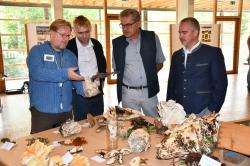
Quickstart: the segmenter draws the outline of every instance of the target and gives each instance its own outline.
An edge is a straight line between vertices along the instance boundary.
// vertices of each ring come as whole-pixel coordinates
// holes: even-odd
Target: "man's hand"
[[[163,67],[163,63],[158,64],[156,66],[157,72],[159,72]]]
[[[83,76],[80,75],[75,72],[78,68],[76,67],[72,67],[68,68],[68,76],[70,80],[74,80],[81,81],[85,80]]]

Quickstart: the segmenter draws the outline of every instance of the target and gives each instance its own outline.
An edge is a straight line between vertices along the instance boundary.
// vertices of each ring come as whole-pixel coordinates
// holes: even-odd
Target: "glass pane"
[[[50,11],[42,7],[26,7],[4,6],[0,6],[0,12],[1,10],[0,19],[0,26],[1,38],[3,53],[3,57],[4,69],[5,73],[8,77],[5,80],[6,90],[19,89],[22,87],[24,81],[28,80],[28,73],[26,65],[26,60],[27,54],[26,49],[25,28],[25,24],[30,23],[46,23],[49,21],[43,19],[45,15],[45,11],[47,11],[46,15],[50,18]]]
[[[26,51],[16,50],[9,50],[7,51],[3,51],[3,59],[5,64],[4,65],[4,69],[5,73],[8,77],[9,78],[26,78],[28,76],[25,59],[26,59]]]
[[[210,12],[206,12],[208,11],[204,12],[206,11],[202,12],[194,12],[194,17],[198,20],[200,24],[211,24],[213,21],[213,12],[212,11]]]
[[[27,58],[26,46],[25,37],[22,35],[5,35],[7,36],[2,36],[3,61],[4,65],[4,73],[8,76],[5,80],[6,90],[17,89],[21,88],[23,81],[27,80],[28,76],[28,72],[26,64],[26,56]],[[24,80],[22,81],[17,81],[19,80]]]
[[[112,44],[112,40],[121,35],[122,35],[122,31],[120,27],[119,28],[120,21],[118,20],[110,20],[110,50],[111,56],[110,54],[111,60],[111,71],[114,71],[112,67],[112,52],[113,48]],[[111,79],[116,79],[116,75],[112,76],[114,75],[111,75]]]
[[[150,11],[152,10],[148,11],[146,10],[144,11],[148,13],[147,16],[148,20],[151,21],[170,21],[175,22],[176,20],[176,11]]]
[[[217,11],[216,15],[219,16],[238,16],[238,12],[240,11],[238,11],[239,5],[239,1],[241,0],[218,0],[217,3]]]
[[[64,19],[68,20],[69,21],[73,22],[74,18],[80,15],[83,15],[88,18],[91,22],[91,23],[95,23],[98,20],[99,16],[99,10],[97,9],[82,9],[68,8],[64,8],[63,11],[63,15]]]
[[[250,35],[250,19],[249,21],[250,15],[250,10],[249,12],[250,5],[249,0],[244,0],[243,5],[244,3],[243,10],[241,24],[241,29],[240,44],[239,61],[239,73],[246,72],[248,71],[249,67],[250,66],[246,65],[247,59],[249,55],[249,53],[247,43],[248,36]]]
[[[176,11],[144,11],[144,13],[147,12],[147,19],[144,23],[143,29],[150,30],[154,31],[159,37],[161,44],[164,56],[165,56],[166,60],[164,64],[164,68],[161,71],[161,73],[168,73],[168,71],[167,71],[170,65],[170,48],[169,44],[170,36],[170,29],[169,31],[170,24],[175,24],[176,22]]]
[[[151,31],[155,31],[157,33],[164,33],[169,32],[169,26],[170,22],[161,22],[157,21],[153,22],[148,21],[147,25],[147,29]]]
[[[119,10],[107,9],[107,13],[110,14],[121,14],[119,13],[123,10]]]
[[[235,22],[233,21],[220,21],[217,23],[221,24],[220,41],[220,46],[224,55],[226,66],[227,71],[233,70],[233,66],[234,48],[234,42],[235,26]]]

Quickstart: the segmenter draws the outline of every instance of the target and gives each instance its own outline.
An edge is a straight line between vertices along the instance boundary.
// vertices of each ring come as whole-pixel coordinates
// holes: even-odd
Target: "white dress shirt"
[[[78,62],[80,74],[85,77],[92,77],[92,76],[97,74],[98,70],[97,62],[95,54],[93,47],[93,44],[91,40],[90,39],[88,45],[84,46],[80,43],[80,42],[76,37],[76,42],[78,50]]]
[[[186,67],[187,58],[188,54],[191,54],[193,50],[199,46],[201,42],[200,41],[198,42],[189,50],[184,47],[183,48],[185,56],[184,65],[186,69]]]

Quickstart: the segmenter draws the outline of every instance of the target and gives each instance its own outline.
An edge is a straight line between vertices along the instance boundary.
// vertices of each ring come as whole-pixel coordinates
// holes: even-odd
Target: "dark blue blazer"
[[[184,108],[187,114],[195,113],[196,114],[200,113],[203,109],[207,108],[211,111],[219,112],[224,102],[226,94],[228,84],[224,59],[222,52],[220,48],[214,47],[204,44],[200,44],[192,53],[188,55],[187,59],[186,68],[184,66],[184,51],[185,50],[181,49],[173,53],[170,69],[168,82],[167,95],[167,100],[172,99],[181,104]]]

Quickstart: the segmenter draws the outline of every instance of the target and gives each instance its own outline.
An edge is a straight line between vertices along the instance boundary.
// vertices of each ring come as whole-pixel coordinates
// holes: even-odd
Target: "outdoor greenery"
[[[30,23],[42,23],[46,22],[45,17],[45,9],[37,7],[22,7],[4,6],[0,6],[0,18],[9,19],[13,20],[0,21],[0,30],[1,34],[6,34],[1,39],[2,47],[5,51],[3,53],[4,66],[5,74],[10,78],[20,78],[27,77],[28,75],[25,61],[27,54],[26,49],[25,28],[25,24]],[[87,10],[74,9],[76,10],[68,9],[64,9],[64,16],[66,20],[72,21],[75,16],[82,14],[93,20],[98,20],[98,10]],[[48,12],[49,20],[51,17],[51,13],[49,9]]]
[[[27,77],[27,70],[25,60],[27,55],[26,50],[25,28],[25,24],[29,23],[38,22],[44,22],[44,8],[24,7],[1,6],[0,7],[0,12],[1,10],[0,18],[11,19],[13,20],[1,21],[0,24],[0,29],[1,33],[6,35],[1,38],[2,48],[6,51],[3,51],[3,57],[5,74],[10,78],[23,78]]]
[[[13,7],[7,6],[9,7],[0,6],[1,13],[1,17],[3,18],[14,19],[19,19],[15,21],[10,21],[0,22],[0,29],[2,34],[19,34],[17,35],[8,37],[6,40],[2,41],[4,44],[7,44],[9,49],[24,48],[26,48],[25,35],[24,25],[32,20],[44,20],[44,10],[43,8],[23,7]]]
[[[80,15],[84,15],[86,17],[94,23],[97,23],[99,18],[99,10],[97,9],[77,9],[65,8],[64,10],[63,8],[63,13],[64,19],[65,19],[72,22],[74,18],[75,17]]]

